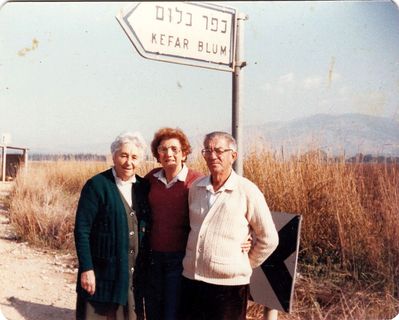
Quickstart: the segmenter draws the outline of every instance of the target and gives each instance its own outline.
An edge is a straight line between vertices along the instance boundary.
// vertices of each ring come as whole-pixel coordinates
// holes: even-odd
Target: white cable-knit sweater
[[[183,275],[190,279],[203,281],[209,283],[223,285],[243,285],[249,283],[253,268],[258,266],[274,251],[278,244],[278,235],[269,210],[263,195],[256,185],[247,179],[238,175],[233,170],[230,176],[221,189],[221,193],[208,211],[207,185],[209,189],[210,181],[210,176],[201,178],[194,182],[189,192],[190,225],[191,229],[188,240],[185,257],[183,261],[184,270]],[[241,244],[246,240],[251,230],[255,234],[256,242],[247,255],[241,251]]]

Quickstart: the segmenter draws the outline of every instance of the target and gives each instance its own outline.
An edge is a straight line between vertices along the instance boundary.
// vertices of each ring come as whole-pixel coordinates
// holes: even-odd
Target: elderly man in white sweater
[[[235,140],[230,134],[223,132],[213,132],[205,136],[202,153],[209,169],[211,175],[196,180],[190,188],[189,195],[190,232],[184,260],[183,282],[181,308],[181,319],[219,319],[245,319],[250,277],[253,269],[261,264],[274,251],[278,244],[278,235],[269,210],[263,195],[256,185],[247,179],[236,174],[232,168],[233,164],[237,157],[237,148]],[[254,234],[255,242],[249,252],[244,252],[241,248],[241,243],[246,240],[249,234]]]

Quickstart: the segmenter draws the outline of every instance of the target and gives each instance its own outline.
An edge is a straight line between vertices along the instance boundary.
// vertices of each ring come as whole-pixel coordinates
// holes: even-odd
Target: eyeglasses
[[[201,152],[204,157],[208,157],[213,153],[214,153],[218,156],[219,156],[228,151],[234,151],[233,149],[229,149],[217,148],[213,149],[205,148],[206,149],[202,149]]]
[[[157,150],[159,154],[167,154],[169,149],[170,149],[173,155],[174,155],[178,154],[181,150],[181,149],[175,146],[164,147],[162,146],[158,146]]]

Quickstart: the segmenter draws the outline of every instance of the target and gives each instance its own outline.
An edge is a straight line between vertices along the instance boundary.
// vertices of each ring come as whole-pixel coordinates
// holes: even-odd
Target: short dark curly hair
[[[159,161],[159,154],[157,149],[160,144],[162,140],[169,139],[174,139],[172,138],[178,139],[181,145],[182,153],[187,157],[192,151],[192,149],[188,139],[184,132],[179,128],[174,128],[164,127],[155,132],[153,139],[151,143],[151,150],[154,157]],[[186,159],[182,160],[185,161]]]

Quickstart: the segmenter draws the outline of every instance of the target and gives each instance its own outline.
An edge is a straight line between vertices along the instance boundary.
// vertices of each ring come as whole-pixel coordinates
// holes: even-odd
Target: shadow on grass
[[[48,305],[26,301],[19,299],[15,297],[11,297],[7,299],[10,303],[9,307],[10,306],[14,308],[24,319],[29,320],[44,320],[48,319],[67,320],[74,319],[75,315],[75,311],[71,309],[56,307],[57,306]]]

